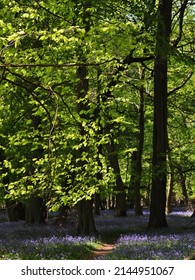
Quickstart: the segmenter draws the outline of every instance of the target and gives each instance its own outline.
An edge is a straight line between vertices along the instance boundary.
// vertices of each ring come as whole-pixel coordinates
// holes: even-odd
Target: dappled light
[[[0,259],[79,260],[103,259],[140,260],[174,260],[193,259],[195,252],[195,79],[194,65],[195,36],[194,31],[195,0],[163,0],[159,1],[139,0],[93,0],[33,0],[29,1],[17,0],[1,0],[0,5]],[[162,273],[168,273],[166,269]]]

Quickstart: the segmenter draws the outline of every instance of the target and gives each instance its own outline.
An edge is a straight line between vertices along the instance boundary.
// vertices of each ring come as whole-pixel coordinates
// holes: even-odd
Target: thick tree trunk
[[[78,222],[77,233],[81,235],[92,235],[97,234],[97,230],[96,229],[93,215],[93,211],[92,200],[88,200],[84,199],[77,203],[78,215]]]
[[[25,213],[26,215],[25,206],[20,202],[15,201],[17,200],[6,199],[5,202],[8,216],[9,222],[14,222],[22,220],[25,220]]]
[[[41,224],[45,223],[45,211],[46,207],[45,207],[43,199],[40,197],[31,197],[28,202],[26,210],[26,222],[30,224]]]
[[[172,0],[162,0],[159,2],[158,13],[158,22],[156,42],[156,54],[154,68],[154,113],[153,136],[153,159],[152,163],[153,167],[152,176],[152,182],[151,201],[150,214],[148,228],[156,228],[167,227],[166,214],[165,216],[166,199],[167,168],[166,167],[167,139],[167,80],[169,43],[170,40],[171,26]]]

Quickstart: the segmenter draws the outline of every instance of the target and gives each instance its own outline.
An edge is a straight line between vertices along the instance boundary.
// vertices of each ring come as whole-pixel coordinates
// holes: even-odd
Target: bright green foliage
[[[121,174],[126,186],[130,185],[130,162],[131,154],[137,147],[139,104],[139,89],[144,86],[145,96],[145,139],[142,182],[143,186],[142,197],[146,196],[150,187],[151,146],[153,93],[153,79],[152,74],[156,27],[156,7],[146,1],[91,1],[91,5],[88,9],[90,29],[86,32],[83,19],[84,1],[59,0],[29,1],[13,1],[2,0],[0,12],[0,81],[0,147],[4,156],[1,161],[2,178],[8,178],[1,182],[0,195],[23,201],[33,194],[43,196],[51,209],[56,209],[61,205],[73,205],[83,198],[90,199],[96,192],[100,192],[103,198],[113,193],[114,175],[107,158],[106,144],[109,140],[109,134],[105,134],[105,124],[113,126],[110,132],[114,136],[121,168]],[[184,163],[183,156],[188,156],[185,166],[192,169],[194,165],[193,149],[194,127],[194,106],[193,79],[177,92],[170,95],[170,109],[169,114],[170,122],[170,144],[173,150],[174,160]],[[192,66],[194,42],[190,43],[189,39],[193,37],[192,20],[194,13],[192,6],[186,13],[185,38],[179,43],[188,45],[173,52],[173,58],[170,62],[170,90],[179,85],[191,70]],[[87,67],[89,86],[88,94],[81,100],[77,100],[77,67],[85,62]],[[87,110],[78,113],[76,105],[80,102],[87,104]],[[172,40],[176,39],[180,28],[175,24]],[[78,129],[80,122],[85,129],[85,135],[81,136]],[[152,57],[146,60],[132,62],[130,58]],[[140,67],[144,67],[146,72],[144,81],[140,76]],[[78,151],[81,146],[89,148],[78,157]],[[86,165],[83,170],[78,163],[81,159]],[[188,174],[190,180],[195,180],[191,170]],[[102,180],[97,179],[97,173],[102,173]],[[78,52],[83,53],[84,61],[79,57]],[[183,60],[188,61],[188,66],[183,66]],[[102,154],[98,151],[102,146]]]

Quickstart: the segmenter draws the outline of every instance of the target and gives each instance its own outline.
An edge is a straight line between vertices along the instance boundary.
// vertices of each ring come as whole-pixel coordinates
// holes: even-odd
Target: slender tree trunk
[[[26,203],[26,217],[25,219],[27,223],[34,224],[41,224],[45,223],[45,219],[46,217],[45,213],[46,209],[43,198],[38,194],[36,189],[36,185],[34,185],[34,188],[33,193],[30,198]],[[30,111],[30,117],[32,121],[33,128],[36,130],[40,130],[41,121],[41,117],[40,116],[36,116],[32,114],[32,111]],[[42,146],[41,148],[41,143],[42,139],[40,137],[39,141],[40,143],[40,147],[39,147],[32,152],[31,158],[42,158],[44,152]],[[33,162],[31,162],[31,166],[29,167],[28,174],[29,176],[33,176],[35,169]],[[31,180],[29,183],[32,184]]]
[[[91,201],[84,198],[78,204],[78,233],[80,234],[91,235],[95,233],[96,233],[95,222],[94,222],[92,202]],[[84,121],[85,118],[86,123],[89,122],[89,116],[87,116],[88,105],[86,104],[85,100],[87,96],[89,86],[87,76],[87,67],[85,66],[79,66],[77,72],[77,76],[78,80],[77,87],[77,111],[80,116]],[[89,153],[88,148],[87,146],[83,145],[82,141],[83,141],[81,138],[81,146],[78,152],[78,160],[77,164],[80,170],[78,176],[82,176],[82,173],[86,174],[85,173],[85,168],[86,164],[87,164],[85,160],[82,160],[82,154],[85,153]],[[82,139],[85,136],[86,132],[85,128],[82,122],[79,125],[79,133]]]
[[[98,183],[102,181],[103,178],[101,170],[102,170],[102,164],[100,158],[101,153],[102,155],[102,145],[98,146],[98,157],[97,155],[98,165],[99,169],[96,176],[97,178]],[[100,206],[101,202],[100,191],[100,185],[99,188],[99,192],[95,193],[94,198],[94,209],[95,207],[94,211],[95,215],[100,215]],[[102,131],[100,129],[100,135],[102,135]]]
[[[153,167],[152,174],[152,180],[151,201],[150,214],[148,228],[159,228],[168,226],[166,219],[165,211],[166,203],[166,191],[167,175],[166,164],[167,142],[167,80],[169,43],[170,39],[171,27],[172,0],[160,0],[158,8],[158,23],[156,41],[156,54],[154,68],[154,113],[153,136],[153,158],[152,163]]]
[[[180,177],[180,182],[182,190],[182,194],[184,198],[184,201],[185,207],[188,207],[188,201],[189,201],[187,189],[186,184],[186,174],[182,172],[182,171],[181,169],[179,173]]]
[[[169,180],[167,196],[166,207],[166,213],[168,214],[172,212],[172,198],[173,194],[174,180],[174,168],[171,157],[171,153],[169,147],[169,143],[168,145],[168,156],[170,172],[169,176]]]
[[[172,201],[173,195],[174,179],[174,171],[170,169],[171,171],[170,176],[169,174],[168,187],[167,197],[166,206],[166,214],[168,214],[172,212]],[[171,166],[170,168],[172,168]]]
[[[115,177],[115,185],[116,183],[114,190],[116,194],[116,216],[126,216],[127,214],[127,207],[125,190],[123,181],[121,176],[119,162],[118,155],[115,143],[114,142],[114,137],[111,131],[112,127],[112,123],[111,125],[110,122],[112,119],[112,117],[108,115],[105,121],[104,129],[103,127],[102,129],[102,133],[106,134],[104,135],[109,135],[109,141],[106,145],[106,148],[108,153],[108,157],[110,165],[113,170]],[[116,84],[116,81],[113,79],[110,84],[107,91],[106,92],[102,97],[102,103],[105,105],[109,98],[112,94],[111,89],[112,86]]]
[[[117,151],[116,151],[115,147],[114,140],[111,135],[110,143],[107,144],[108,156],[110,164],[114,172],[115,176],[115,180],[116,184],[115,188],[116,196],[116,216],[125,216],[127,215],[126,210],[127,212],[126,197],[125,191],[124,189],[124,185],[121,177],[119,164]]]
[[[140,180],[141,173],[140,166],[140,157],[138,160],[138,151],[134,151],[132,155],[131,164],[131,176],[130,187],[133,191],[134,197],[134,203],[135,215],[141,215],[143,214],[141,204],[140,186]]]
[[[138,144],[138,148],[136,154],[135,176],[134,188],[135,204],[135,214],[138,215],[143,215],[143,213],[141,203],[141,197],[140,190],[141,186],[142,170],[142,159],[144,140],[144,129],[145,125],[144,114],[144,91],[143,86],[140,90],[140,98],[139,117],[139,129]],[[141,79],[145,78],[144,77],[144,69],[141,74]]]

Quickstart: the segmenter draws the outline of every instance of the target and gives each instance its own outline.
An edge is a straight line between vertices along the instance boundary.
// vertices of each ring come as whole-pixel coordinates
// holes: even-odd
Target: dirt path
[[[115,248],[116,247],[115,244],[105,244],[107,243],[103,244],[99,249],[94,250],[91,257],[89,258],[92,260],[94,260],[106,255],[112,252]]]

